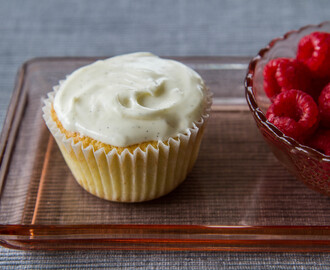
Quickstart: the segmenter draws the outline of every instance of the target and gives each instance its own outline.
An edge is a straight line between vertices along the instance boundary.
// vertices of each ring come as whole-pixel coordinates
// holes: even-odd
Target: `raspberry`
[[[265,92],[269,98],[273,101],[276,96],[281,92],[286,91],[292,89],[298,89],[306,92],[310,91],[311,82],[311,78],[309,70],[301,63],[295,59],[278,58],[269,61],[265,67],[263,72],[264,76],[264,88]]]
[[[300,142],[302,142],[310,135],[314,132],[318,125],[319,117],[318,107],[312,97],[304,92],[297,90],[293,89],[281,93],[276,97],[273,103],[268,109],[266,116],[269,122],[273,123],[276,127],[280,129],[284,134],[293,138]]]
[[[316,77],[324,77],[330,75],[330,34],[322,32],[314,32],[304,37],[299,41],[297,55],[297,59],[303,62],[310,70]]]
[[[330,128],[330,83],[328,83],[324,88],[321,93],[318,99],[319,110],[320,116],[321,125],[325,127]]]
[[[314,135],[308,140],[307,145],[313,148],[326,155],[330,155],[330,130],[320,129],[318,129]]]

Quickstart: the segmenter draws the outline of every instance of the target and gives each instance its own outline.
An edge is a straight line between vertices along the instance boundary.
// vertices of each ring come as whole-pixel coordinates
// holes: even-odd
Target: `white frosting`
[[[184,132],[189,128],[193,126],[193,122],[200,119],[205,100],[204,82],[198,74],[188,67],[174,60],[163,59],[149,53],[133,53],[102,60],[76,70],[61,84],[54,101],[54,108],[58,118],[66,130],[79,133],[110,145],[123,147],[142,142],[164,140]]]

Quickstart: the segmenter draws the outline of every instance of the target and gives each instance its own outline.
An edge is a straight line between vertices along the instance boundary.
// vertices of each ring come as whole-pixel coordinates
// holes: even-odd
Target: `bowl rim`
[[[302,27],[297,30],[293,30],[286,33],[282,36],[274,38],[269,42],[267,46],[259,50],[258,54],[252,58],[248,66],[247,73],[245,77],[244,83],[245,89],[245,96],[249,107],[254,116],[256,121],[272,134],[275,139],[294,149],[299,152],[303,152],[307,154],[311,157],[315,159],[321,160],[325,162],[330,162],[330,156],[322,153],[306,145],[301,144],[297,141],[291,137],[287,136],[274,125],[268,121],[265,115],[262,111],[257,102],[255,96],[253,92],[253,83],[256,65],[272,47],[280,41],[285,40],[293,34],[299,33],[312,27],[315,28],[321,28],[325,25],[330,25],[330,21],[326,21],[319,24],[315,25],[310,24]]]

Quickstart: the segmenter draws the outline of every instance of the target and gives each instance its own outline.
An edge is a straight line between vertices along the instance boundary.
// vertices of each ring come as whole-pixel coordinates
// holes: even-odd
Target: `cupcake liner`
[[[207,95],[207,105],[201,118],[193,124],[193,127],[188,129],[186,133],[181,133],[175,138],[171,138],[164,142],[159,140],[157,149],[150,144],[144,151],[140,148],[135,149],[132,153],[126,149],[119,154],[115,148],[108,153],[102,148],[96,151],[91,145],[85,148],[81,142],[75,143],[72,138],[68,138],[62,133],[53,120],[51,116],[51,110],[53,102],[58,86],[55,86],[53,92],[48,94],[48,98],[44,101],[43,116],[47,126],[54,137],[60,149],[65,160],[77,182],[87,191],[96,196],[110,201],[127,202],[139,202],[154,199],[162,196],[170,192],[178,186],[186,177],[191,170],[197,158],[202,137],[209,114],[211,103],[211,94]]]

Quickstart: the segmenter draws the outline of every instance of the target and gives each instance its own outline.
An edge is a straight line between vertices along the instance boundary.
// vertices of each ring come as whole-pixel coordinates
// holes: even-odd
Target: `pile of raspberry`
[[[326,155],[330,155],[330,33],[320,32],[314,32],[300,39],[298,46],[296,58],[278,58],[269,61],[263,70],[264,80],[264,88],[265,92],[270,99],[272,103],[268,109],[266,115],[268,121],[272,123],[286,135],[295,139],[300,143],[311,147]]]

